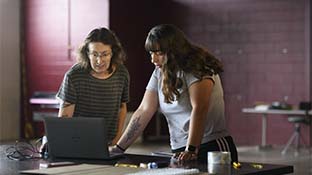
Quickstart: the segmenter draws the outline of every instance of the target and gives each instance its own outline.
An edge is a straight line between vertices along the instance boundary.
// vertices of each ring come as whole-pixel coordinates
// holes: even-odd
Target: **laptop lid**
[[[45,128],[45,132],[48,140],[48,153],[50,157],[57,158],[73,158],[96,159],[111,159],[108,149],[107,137],[107,133],[105,124],[105,120],[102,118],[75,117],[68,118],[66,117],[48,117],[44,119]]]

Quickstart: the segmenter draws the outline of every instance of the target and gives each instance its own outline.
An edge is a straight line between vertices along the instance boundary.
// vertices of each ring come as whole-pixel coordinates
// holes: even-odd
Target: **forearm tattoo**
[[[127,133],[126,138],[126,142],[127,142],[132,139],[135,135],[135,133],[139,131],[139,129],[141,126],[140,122],[139,121],[139,120],[141,116],[137,116],[139,117],[135,118],[130,126],[129,131]]]

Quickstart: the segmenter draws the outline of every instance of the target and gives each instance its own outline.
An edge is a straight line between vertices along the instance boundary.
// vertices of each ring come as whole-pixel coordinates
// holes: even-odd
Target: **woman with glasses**
[[[154,113],[158,110],[163,113],[167,120],[169,129],[171,149],[174,154],[174,158],[179,161],[192,160],[203,160],[207,159],[207,152],[212,151],[222,151],[231,152],[231,157],[233,162],[237,161],[237,150],[232,138],[227,131],[225,123],[223,91],[221,81],[219,75],[223,70],[221,62],[204,49],[189,42],[182,31],[173,25],[166,24],[154,27],[148,34],[145,44],[146,51],[150,53],[151,61],[155,66],[154,71],[146,88],[144,96],[140,105],[133,115],[127,128],[116,145],[110,148],[112,152],[124,152],[134,141],[141,133],[151,119]]]
[[[91,31],[85,39],[82,45],[78,50],[77,63],[70,68],[65,75],[56,97],[61,100],[58,117],[96,117],[105,118],[108,129],[108,140],[114,145],[121,135],[127,111],[127,103],[129,100],[129,74],[127,69],[123,64],[126,56],[122,46],[115,34],[107,28],[98,28]]]

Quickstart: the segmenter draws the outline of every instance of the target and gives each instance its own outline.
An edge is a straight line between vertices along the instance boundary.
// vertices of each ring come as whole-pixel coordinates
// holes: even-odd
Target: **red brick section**
[[[304,0],[294,1],[274,0],[276,1],[264,0],[201,0],[195,1],[179,0],[180,3],[187,7],[187,15],[180,14],[184,17],[183,27],[189,37],[194,41],[205,46],[224,62],[225,71],[222,75],[224,86],[226,105],[227,126],[239,145],[245,145],[261,144],[261,119],[260,115],[243,114],[240,108],[247,107],[252,107],[257,101],[261,101],[269,103],[273,101],[281,101],[287,95],[289,104],[298,105],[300,101],[309,99],[310,91],[309,83],[310,79],[309,74],[311,68],[307,65],[308,59],[305,53],[307,48],[305,41],[305,10],[307,10]],[[290,136],[293,130],[293,125],[288,122],[286,116],[277,116],[275,115],[268,118],[268,130],[267,143],[272,144],[284,145]],[[305,139],[308,143],[308,127],[304,126],[302,132]]]
[[[288,0],[202,0],[191,1],[187,0],[177,0],[173,1],[159,0],[155,3],[150,3],[140,0],[136,3],[130,3],[120,0],[110,1],[110,25],[118,34],[128,52],[129,58],[127,64],[132,79],[131,92],[132,100],[129,105],[129,109],[134,109],[138,106],[149,78],[149,74],[152,70],[143,47],[144,40],[149,29],[153,26],[160,23],[172,23],[182,28],[193,41],[206,47],[224,62],[225,71],[222,75],[224,86],[226,105],[227,126],[239,145],[253,145],[261,143],[261,115],[246,115],[241,112],[241,108],[253,106],[258,101],[270,102],[282,100],[287,95],[289,103],[296,105],[303,100],[308,100],[310,96],[310,84],[311,80],[309,76],[310,70],[309,61],[307,57],[308,49],[306,39],[307,32],[305,15],[309,1],[303,0],[292,1]],[[273,116],[269,118],[268,125],[268,140],[268,144],[285,144],[292,131],[293,127],[284,116]],[[303,127],[304,138],[308,141],[308,127]]]

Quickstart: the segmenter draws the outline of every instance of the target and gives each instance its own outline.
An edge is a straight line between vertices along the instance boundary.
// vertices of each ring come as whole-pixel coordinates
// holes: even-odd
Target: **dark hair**
[[[89,51],[89,43],[94,42],[100,42],[106,45],[110,45],[112,50],[112,54],[111,63],[108,69],[110,73],[113,71],[112,65],[116,65],[117,66],[121,64],[125,61],[126,57],[126,55],[122,46],[119,40],[116,35],[112,31],[108,29],[103,27],[104,28],[98,28],[91,31],[86,38],[81,46],[79,47],[77,60],[80,65],[85,69],[89,71],[90,70],[92,69],[90,64],[90,60],[88,55]]]
[[[146,39],[145,46],[146,51],[161,51],[167,55],[167,61],[164,62],[162,66],[163,78],[163,82],[162,91],[165,97],[165,102],[170,103],[175,100],[174,95],[178,98],[180,94],[178,90],[182,85],[182,80],[178,77],[178,73],[183,72],[192,74],[196,77],[200,79],[207,75],[217,74],[223,71],[223,67],[222,63],[206,50],[189,42],[183,32],[175,26],[170,24],[163,24],[154,27],[150,31]]]

